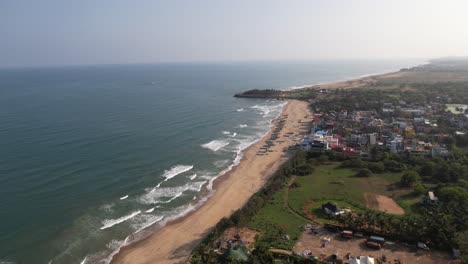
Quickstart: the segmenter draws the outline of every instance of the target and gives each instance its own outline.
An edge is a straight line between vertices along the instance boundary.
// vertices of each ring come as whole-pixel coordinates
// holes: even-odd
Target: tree
[[[420,194],[425,194],[427,191],[426,187],[422,184],[420,183],[416,183],[418,184],[415,184],[413,188],[415,192],[419,193]]]
[[[374,173],[380,173],[384,172],[385,168],[384,164],[381,162],[369,162],[367,165],[368,169]]]
[[[457,234],[455,238],[455,243],[457,244],[461,254],[462,259],[466,262],[468,262],[468,230],[465,231]]]
[[[314,169],[314,168],[311,164],[307,163],[305,163],[298,165],[296,168],[296,174],[299,176],[303,176],[308,175],[313,173]]]
[[[385,169],[392,172],[399,172],[403,171],[406,167],[405,164],[399,162],[394,160],[392,160],[386,159],[388,160],[384,160]]]
[[[413,186],[416,182],[418,182],[420,178],[419,174],[415,171],[411,170],[407,170],[402,176],[400,182],[402,186],[409,187]]]

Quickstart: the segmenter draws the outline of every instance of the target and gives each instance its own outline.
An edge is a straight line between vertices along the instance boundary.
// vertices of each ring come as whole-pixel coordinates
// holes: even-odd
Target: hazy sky
[[[123,63],[180,61],[280,60],[295,60],[357,58],[423,58],[456,55],[468,55],[468,0],[419,0],[325,0],[321,1],[307,0],[300,1],[252,0],[168,0],[164,1],[148,0],[0,0],[0,66],[30,66],[35,65]]]

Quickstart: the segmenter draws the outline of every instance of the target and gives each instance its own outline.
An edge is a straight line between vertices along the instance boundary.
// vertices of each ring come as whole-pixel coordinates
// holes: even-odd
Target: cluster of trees
[[[426,242],[436,247],[444,249],[458,248],[460,245],[460,241],[457,237],[466,232],[468,223],[468,202],[461,203],[451,203],[438,207],[422,208],[420,214],[414,214],[402,216],[397,216],[371,210],[361,212],[344,214],[336,219],[347,228],[376,234],[380,234],[395,239],[411,242]]]

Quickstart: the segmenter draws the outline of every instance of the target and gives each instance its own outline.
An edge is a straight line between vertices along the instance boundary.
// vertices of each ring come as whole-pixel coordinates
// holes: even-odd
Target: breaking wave
[[[160,187],[161,184],[166,181],[180,174],[191,170],[195,166],[191,165],[177,165],[167,170],[166,169],[163,175],[161,176],[165,178],[165,179],[159,183],[156,187]]]
[[[205,144],[201,145],[203,147],[211,150],[216,152],[217,151],[222,148],[230,144],[229,142],[221,140],[214,140],[210,142]]]
[[[141,211],[135,211],[128,215],[121,217],[117,219],[109,219],[105,220],[102,222],[103,226],[99,229],[103,230],[106,229],[123,222],[128,220],[132,218],[141,213]]]

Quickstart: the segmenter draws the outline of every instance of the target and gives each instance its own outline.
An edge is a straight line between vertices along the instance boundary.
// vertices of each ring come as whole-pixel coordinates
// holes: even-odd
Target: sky
[[[133,63],[233,61],[359,59],[412,58],[427,58],[468,55],[468,0],[462,0],[316,0],[168,0],[79,0],[0,0],[0,67],[19,67],[24,66]]]

